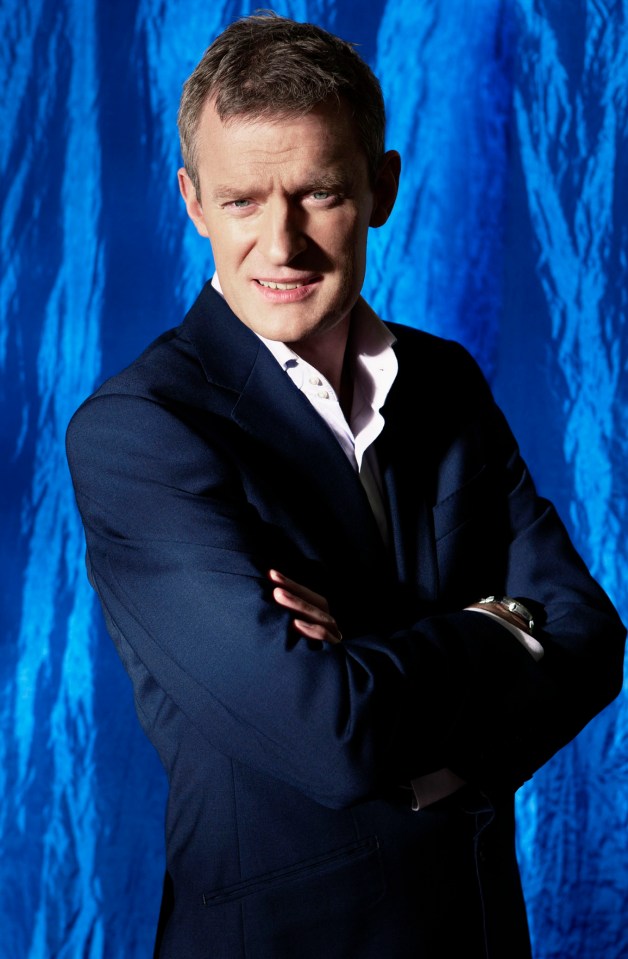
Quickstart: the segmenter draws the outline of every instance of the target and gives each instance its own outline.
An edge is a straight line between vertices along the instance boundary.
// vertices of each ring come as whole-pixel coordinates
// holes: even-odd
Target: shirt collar
[[[352,311],[349,347],[351,354],[350,359],[353,364],[358,378],[362,381],[367,370],[374,382],[382,381],[382,374],[386,374],[382,384],[384,395],[380,408],[393,382],[397,369],[397,361],[391,346],[397,341],[393,334],[361,296]],[[269,339],[256,333],[284,370],[303,365],[304,361],[284,342]],[[217,272],[214,272],[211,283],[218,293],[223,294]],[[380,393],[381,389],[367,391],[372,394]]]

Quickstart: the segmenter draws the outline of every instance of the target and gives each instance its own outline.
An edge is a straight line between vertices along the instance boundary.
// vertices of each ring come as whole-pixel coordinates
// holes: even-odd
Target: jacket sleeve
[[[138,706],[142,709],[142,676],[147,674],[215,749],[290,784],[324,805],[342,808],[433,768],[448,764],[479,784],[498,775],[500,782],[515,787],[617,693],[623,630],[612,608],[575,559],[578,583],[571,588],[547,580],[548,562],[541,556],[526,564],[518,553],[535,556],[534,542],[565,557],[564,532],[552,510],[546,512],[522,476],[513,492],[514,534],[507,587],[519,596],[535,595],[553,608],[542,633],[547,656],[537,665],[517,643],[504,641],[502,626],[476,614],[449,608],[422,614],[391,634],[380,631],[328,647],[297,639],[288,613],[273,602],[266,571],[276,563],[273,535],[244,496],[236,468],[222,442],[210,443],[171,409],[143,397],[109,394],[91,399],[78,411],[68,429],[68,458],[87,541],[88,568],[110,632],[133,679]]]
[[[458,387],[449,412],[450,427],[445,426],[433,512],[441,605],[455,619],[456,610],[487,595],[500,594],[518,598],[535,613],[535,635],[545,650],[539,663],[497,623],[486,622],[482,638],[463,630],[460,655],[468,673],[446,751],[448,765],[464,778],[486,790],[516,789],[617,695],[622,685],[625,630],[608,598],[590,574],[552,504],[539,495],[511,431],[477,364],[461,346],[450,343],[448,365],[456,375]],[[460,397],[466,397],[467,415],[462,415]]]

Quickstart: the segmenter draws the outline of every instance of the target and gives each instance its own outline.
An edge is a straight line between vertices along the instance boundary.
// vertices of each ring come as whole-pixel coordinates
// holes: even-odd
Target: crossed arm
[[[276,584],[273,593],[273,598],[278,605],[290,610],[295,614],[293,622],[294,628],[306,639],[336,644],[342,642],[342,634],[336,621],[329,611],[329,604],[324,596],[287,577],[275,569],[271,569],[268,574],[270,581]],[[466,608],[488,611],[526,633],[530,633],[526,622],[521,615],[496,603],[474,603]]]
[[[241,492],[231,459],[183,420],[144,398],[115,395],[94,399],[77,416],[69,433],[69,458],[86,533],[92,580],[99,594],[110,631],[140,696],[157,686],[217,750],[289,783],[323,804],[340,807],[377,793],[382,785],[399,782],[447,765],[472,783],[494,778],[515,788],[581,728],[616,693],[624,632],[614,613],[576,560],[566,559],[567,583],[561,583],[566,551],[564,533],[552,513],[529,493],[525,478],[514,477],[509,501],[516,535],[508,550],[505,588],[523,596],[534,595],[549,612],[540,635],[546,654],[540,665],[488,617],[472,616],[463,608],[414,609],[387,629],[380,619],[371,627],[335,619],[335,604],[342,591],[342,565],[337,563],[334,600],[284,575],[275,568],[276,540],[251,503],[256,487]],[[452,510],[449,495],[439,510],[439,558],[459,576],[466,565],[452,541],[461,536],[464,560],[470,558],[474,527]],[[468,568],[478,590],[484,570]],[[353,581],[354,600],[361,593]]]
[[[306,639],[337,644],[342,641],[342,635],[334,618],[329,611],[329,605],[325,597],[285,576],[275,569],[271,569],[268,574],[270,581],[276,584],[272,594],[275,602],[294,613],[293,625],[297,632]],[[454,793],[466,782],[446,767],[425,776],[416,777],[410,782],[414,795],[413,809],[417,811]],[[514,627],[513,633],[519,638],[524,634],[525,643],[534,642],[526,638],[531,635],[528,623],[520,613],[497,602],[473,603],[469,608],[476,609],[484,613],[488,612]],[[543,651],[541,646],[535,658],[542,656]]]

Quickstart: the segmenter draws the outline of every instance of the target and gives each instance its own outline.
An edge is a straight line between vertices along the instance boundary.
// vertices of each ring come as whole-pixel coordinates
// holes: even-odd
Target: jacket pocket
[[[236,954],[251,959],[277,959],[285,957],[304,959],[346,959],[350,956],[365,955],[372,937],[380,928],[382,907],[376,908],[385,895],[384,873],[377,837],[370,837],[242,883],[215,892],[204,899],[212,908],[203,910],[203,916],[219,934],[228,919],[240,923],[242,952]]]
[[[376,836],[363,839],[341,848],[259,876],[203,894],[203,903],[207,906],[223,904],[249,896],[312,880],[338,872],[353,871],[353,869],[363,869],[369,859],[376,866],[381,878],[381,870],[379,856],[379,843]]]

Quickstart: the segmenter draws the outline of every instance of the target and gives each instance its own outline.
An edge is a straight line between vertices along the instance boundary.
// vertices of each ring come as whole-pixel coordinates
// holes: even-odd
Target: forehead
[[[298,175],[323,170],[342,174],[366,172],[367,164],[354,122],[345,104],[334,101],[320,104],[305,115],[269,117],[240,115],[221,120],[210,100],[203,110],[197,133],[197,160],[200,174],[237,174],[247,171],[260,173],[273,169]]]

